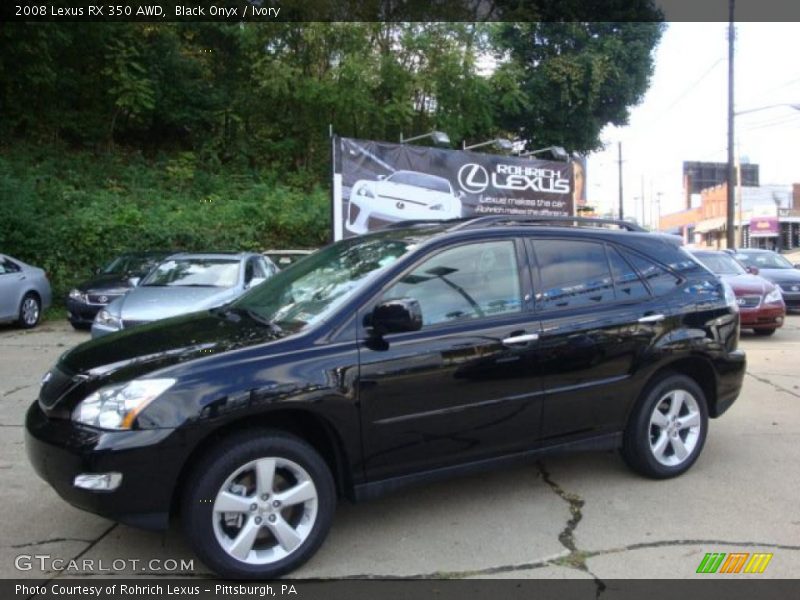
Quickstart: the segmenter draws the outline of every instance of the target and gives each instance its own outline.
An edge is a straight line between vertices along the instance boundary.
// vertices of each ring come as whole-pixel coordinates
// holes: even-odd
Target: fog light
[[[109,472],[111,473],[93,474],[82,474],[75,476],[73,484],[75,487],[89,490],[106,491],[112,491],[118,488],[122,480],[122,474],[117,472]]]

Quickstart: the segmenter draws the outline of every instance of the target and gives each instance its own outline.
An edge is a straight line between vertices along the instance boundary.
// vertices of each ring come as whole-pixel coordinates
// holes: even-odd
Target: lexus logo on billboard
[[[481,165],[473,163],[469,163],[462,166],[458,172],[458,183],[465,192],[473,194],[480,194],[487,188],[490,182],[489,174],[486,168]]]

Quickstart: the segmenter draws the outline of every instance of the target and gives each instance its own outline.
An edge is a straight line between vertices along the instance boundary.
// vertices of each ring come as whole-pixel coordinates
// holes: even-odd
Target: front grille
[[[761,301],[761,297],[757,295],[751,295],[749,296],[740,296],[737,300],[740,307],[749,308],[757,307]]]
[[[119,297],[119,295],[113,295],[103,294],[97,293],[99,294],[89,294],[88,299],[89,303],[94,304],[104,305],[109,303]]]
[[[136,326],[143,325],[150,322],[151,321],[139,320],[124,320],[123,323],[123,328],[125,329],[129,329]]]

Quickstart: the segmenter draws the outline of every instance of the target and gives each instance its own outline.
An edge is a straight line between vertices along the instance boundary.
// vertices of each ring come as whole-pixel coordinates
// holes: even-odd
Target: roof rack
[[[563,224],[603,226],[615,225],[622,229],[632,232],[645,232],[649,231],[636,224],[624,220],[587,217],[542,216],[490,215],[463,220],[447,230],[452,231],[495,225],[512,224]]]

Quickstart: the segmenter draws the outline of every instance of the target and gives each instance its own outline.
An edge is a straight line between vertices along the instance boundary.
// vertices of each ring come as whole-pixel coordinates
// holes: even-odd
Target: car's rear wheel
[[[755,335],[762,336],[769,336],[773,335],[776,331],[776,328],[769,328],[767,329],[762,328],[758,329],[753,330],[755,334]]]
[[[672,374],[663,377],[648,387],[634,411],[624,434],[622,454],[628,465],[636,471],[646,476],[659,479],[677,476],[688,470],[699,456],[705,441],[708,425],[707,403],[704,392],[694,380],[684,375]]]
[[[197,465],[187,483],[183,507],[183,523],[185,533],[198,556],[212,569],[222,577],[245,578],[272,578],[297,568],[314,554],[326,536],[332,520],[336,499],[333,479],[327,464],[313,448],[300,439],[282,432],[267,430],[258,430],[237,435],[223,441]]]
[[[33,293],[29,291],[23,298],[20,304],[18,322],[21,327],[26,328],[33,328],[38,324],[41,314],[41,304],[37,296]]]

